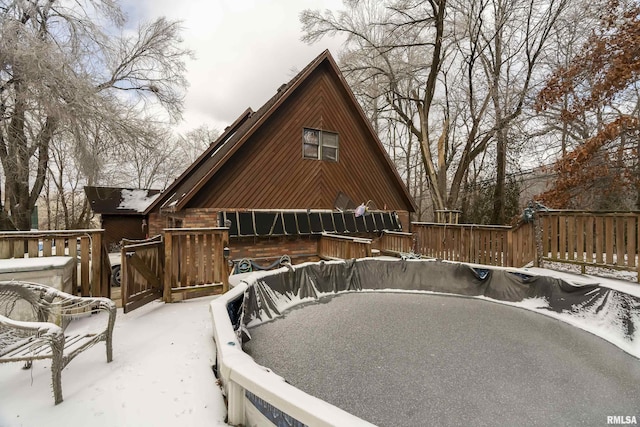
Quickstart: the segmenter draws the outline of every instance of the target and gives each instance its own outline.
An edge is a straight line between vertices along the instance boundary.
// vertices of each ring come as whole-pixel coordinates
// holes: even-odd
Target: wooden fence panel
[[[542,253],[546,254],[551,252],[551,243],[550,233],[551,233],[550,229],[551,219],[548,217],[541,217],[540,221],[542,229]]]
[[[558,217],[555,216],[550,218],[551,222],[551,230],[550,234],[551,242],[551,253],[553,258],[558,259],[559,251],[558,245],[559,241],[559,230],[558,223],[559,225]]]
[[[99,229],[91,230],[63,230],[29,231],[0,232],[0,259],[17,258],[32,258],[58,256],[67,256],[72,258],[77,273],[72,278],[74,293],[79,292],[83,296],[110,296],[109,278],[110,274],[106,249],[102,244],[102,236],[105,230]]]
[[[637,262],[639,237],[638,221],[640,214],[636,213],[610,213],[588,212],[558,211],[540,212],[544,236],[549,235],[552,242],[548,251],[543,249],[543,259],[580,265],[584,273],[586,266],[602,267],[614,269],[636,271],[639,267]],[[559,253],[554,252],[553,242],[554,225],[557,221],[558,225],[559,243]],[[566,240],[567,253],[563,253],[562,243]],[[563,221],[567,223],[566,232],[562,225]]]
[[[635,271],[640,269],[638,258],[638,247],[640,243],[640,213],[605,213],[566,211],[547,211],[538,213],[541,230],[542,259],[557,262],[563,262],[581,265],[583,269],[587,266],[596,266]],[[506,227],[470,225],[461,224],[413,223],[413,229],[416,235],[417,250],[424,256],[429,257],[490,265],[521,267],[537,258],[536,232],[532,224],[525,224],[513,229]]]
[[[414,250],[414,235],[411,233],[389,231],[384,230],[380,240],[379,248],[382,253],[388,253],[396,255],[401,254],[412,253]]]
[[[558,218],[559,219],[558,230],[558,253],[560,259],[567,259],[568,254],[567,251],[567,220],[566,215]]]
[[[501,266],[506,266],[516,261],[523,264],[517,266],[522,266],[532,261],[535,254],[532,225],[528,224],[517,229],[516,235],[510,227],[459,224],[413,223],[412,225],[416,238],[417,249],[423,256],[454,261]]]
[[[585,234],[585,263],[593,263],[595,260],[594,256],[595,226],[595,220],[593,216],[589,215],[586,219]]]
[[[323,234],[318,241],[318,257],[325,259],[345,259],[371,257],[372,254],[371,247],[372,240],[368,239],[337,235]]]

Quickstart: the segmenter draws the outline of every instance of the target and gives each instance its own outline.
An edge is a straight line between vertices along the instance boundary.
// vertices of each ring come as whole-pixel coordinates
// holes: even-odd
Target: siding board
[[[326,65],[317,68],[309,77],[250,138],[238,151],[189,202],[186,207],[199,207],[241,209],[281,209],[302,208],[331,209],[336,195],[341,190],[357,204],[371,200],[380,208],[400,210],[412,210],[403,200],[394,177],[387,172],[386,160],[379,150],[349,97],[338,83]],[[302,159],[302,130],[306,127],[338,132],[339,137],[339,162],[331,162]]]

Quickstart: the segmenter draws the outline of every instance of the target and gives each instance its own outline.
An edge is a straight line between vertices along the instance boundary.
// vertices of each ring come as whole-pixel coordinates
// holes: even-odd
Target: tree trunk
[[[507,142],[505,132],[504,130],[499,130],[496,134],[497,143],[496,158],[496,182],[494,190],[494,201],[491,222],[493,224],[502,225],[505,221],[505,197],[506,175],[506,162]]]

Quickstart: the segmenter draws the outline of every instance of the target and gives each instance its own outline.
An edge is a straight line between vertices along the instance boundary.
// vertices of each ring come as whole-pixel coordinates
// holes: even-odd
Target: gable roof
[[[179,177],[146,209],[145,213],[149,213],[159,206],[162,211],[180,211],[233,155],[317,68],[325,63],[329,64],[329,69],[334,73],[353,104],[385,161],[388,171],[392,175],[399,192],[411,211],[416,211],[416,206],[396,169],[377,136],[364,112],[357,101],[329,51],[325,50],[296,75],[291,81],[279,87],[275,95],[264,104],[258,111],[254,111],[249,108],[243,112],[233,124],[226,128],[222,135],[206,149],[204,153]]]
[[[105,187],[85,186],[84,190],[93,211],[99,214],[136,215],[142,215],[149,206],[161,194],[160,190],[148,189],[139,189],[112,187]]]

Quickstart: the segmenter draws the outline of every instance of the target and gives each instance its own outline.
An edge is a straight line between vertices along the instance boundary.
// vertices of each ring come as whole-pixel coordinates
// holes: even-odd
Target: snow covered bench
[[[45,285],[18,281],[0,281],[0,363],[15,362],[26,362],[29,367],[34,360],[51,359],[52,382],[55,404],[62,402],[61,371],[77,355],[100,341],[106,341],[107,363],[112,361],[112,337],[116,314],[116,304],[108,298],[76,297]],[[78,320],[82,327],[69,327],[73,320]]]

